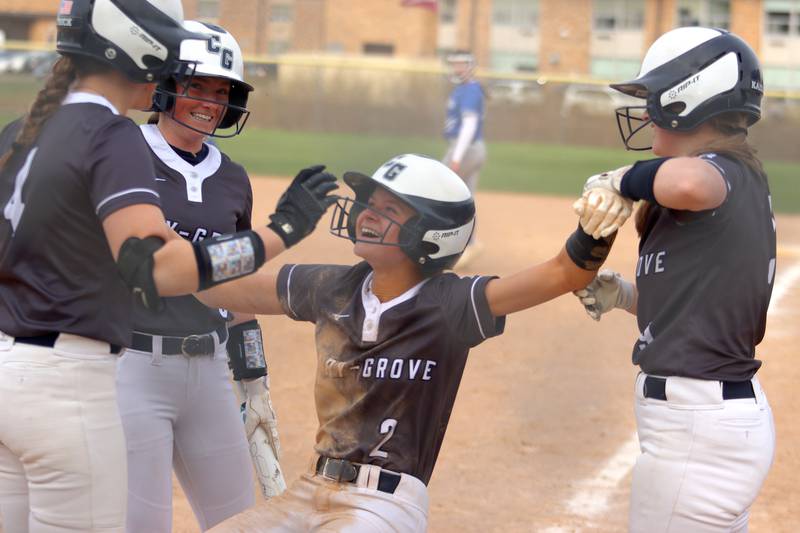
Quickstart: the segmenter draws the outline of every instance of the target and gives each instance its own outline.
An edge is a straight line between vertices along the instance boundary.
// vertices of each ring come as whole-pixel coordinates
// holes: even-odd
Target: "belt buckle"
[[[358,468],[352,463],[346,460],[326,458],[321,472],[324,477],[337,482],[354,482],[358,476]]]
[[[203,354],[203,336],[199,335],[189,335],[191,336],[184,337],[181,342],[181,353],[186,356],[189,357]]]

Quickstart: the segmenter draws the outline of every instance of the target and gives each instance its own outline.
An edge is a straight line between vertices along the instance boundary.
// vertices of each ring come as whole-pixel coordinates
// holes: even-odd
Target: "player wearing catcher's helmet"
[[[128,446],[128,533],[170,532],[172,523],[172,468],[191,504],[202,531],[254,504],[252,469],[249,450],[253,450],[266,495],[275,495],[285,487],[277,458],[277,428],[270,402],[261,331],[253,315],[237,315],[232,323],[226,310],[208,308],[191,295],[163,299],[163,308],[157,312],[136,306],[132,345],[119,360],[117,383],[120,412]],[[195,72],[185,92],[179,89],[182,79],[171,78],[158,84],[153,99],[156,123],[141,126],[155,165],[157,190],[168,226],[183,239],[196,242],[251,228],[252,190],[247,172],[207,141],[207,136],[234,136],[241,131],[248,114],[247,99],[252,87],[244,81],[242,51],[233,36],[221,27],[189,20],[183,26],[189,31],[209,34],[209,42],[188,41],[181,46],[180,60],[196,63]],[[248,442],[225,369],[228,345],[236,382],[246,380],[249,399],[245,410],[252,447]]]
[[[638,78],[611,86],[622,92],[644,100],[643,105],[618,109],[617,115],[624,144],[630,149],[651,149],[658,157],[589,178],[577,207],[584,229],[597,235],[616,230],[630,212],[632,201],[643,201],[635,219],[640,241],[635,286],[612,271],[601,271],[588,287],[575,293],[595,320],[615,306],[636,314],[640,332],[633,346],[633,362],[641,368],[635,384],[635,408],[641,452],[633,472],[629,524],[631,532],[726,532],[747,530],[749,510],[770,468],[775,447],[773,418],[764,392],[755,374],[762,363],[753,356],[765,333],[767,309],[775,277],[776,237],[767,177],[747,139],[747,128],[760,119],[763,85],[758,58],[744,41],[727,31],[698,27],[673,29],[656,40],[645,55]],[[636,143],[646,128],[652,129],[652,143]]]
[[[224,286],[199,296],[208,303],[261,314],[286,314],[290,318],[315,324],[318,361],[315,388],[319,426],[310,469],[281,496],[218,525],[214,531],[301,531],[418,532],[427,529],[428,487],[470,348],[504,331],[505,315],[542,303],[587,283],[605,258],[611,239],[593,239],[579,228],[568,240],[565,248],[551,260],[503,279],[492,276],[461,277],[443,271],[454,266],[466,247],[475,224],[475,208],[471,192],[458,175],[442,163],[427,157],[405,154],[386,162],[371,175],[348,171],[343,177],[356,196],[340,199],[332,217],[331,232],[354,243],[353,253],[363,261],[355,265],[285,265],[277,276],[260,272],[251,280]]]
[[[153,84],[174,76],[189,80],[193,67],[178,58],[182,40],[208,40],[206,35],[185,31],[180,0],[63,0],[57,14],[57,49],[62,55],[16,135],[0,135],[13,143],[0,146],[3,164],[0,176],[0,363],[0,506],[6,531],[123,531],[127,487],[125,442],[116,401],[115,372],[119,348],[131,346],[134,299],[151,309],[160,308],[160,297],[190,293],[252,273],[264,262],[308,234],[327,206],[333,178],[319,173],[302,174],[286,191],[269,226],[194,243],[170,236],[161,210],[154,168],[140,129],[123,113],[149,107]]]

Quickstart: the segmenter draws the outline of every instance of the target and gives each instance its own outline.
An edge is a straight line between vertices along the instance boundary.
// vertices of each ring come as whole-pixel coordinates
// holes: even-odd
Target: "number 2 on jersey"
[[[386,419],[381,423],[380,430],[380,434],[386,435],[376,447],[370,452],[369,456],[371,457],[388,458],[388,453],[380,449],[392,437],[397,425],[397,420],[389,418],[391,419]]]

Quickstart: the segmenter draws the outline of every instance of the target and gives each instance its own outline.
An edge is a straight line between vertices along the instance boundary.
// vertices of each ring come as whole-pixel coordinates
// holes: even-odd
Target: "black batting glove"
[[[321,217],[336,199],[328,194],[338,188],[337,178],[333,175],[324,171],[325,165],[317,165],[301,170],[297,175],[279,200],[274,213],[270,217],[271,221],[268,225],[282,240],[287,248],[293,246],[312,232]]]

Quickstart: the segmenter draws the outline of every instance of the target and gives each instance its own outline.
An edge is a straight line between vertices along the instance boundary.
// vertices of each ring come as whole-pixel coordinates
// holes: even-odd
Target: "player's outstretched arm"
[[[277,293],[277,274],[266,271],[262,269],[254,274],[195,294],[198,299],[209,307],[221,307],[237,313],[248,313],[262,315],[273,315],[284,314]]]
[[[170,239],[163,215],[157,206],[140,204],[117,210],[104,219],[103,226],[111,251],[118,264],[121,276],[146,307],[158,310],[161,296],[175,296],[203,290],[253,273],[265,262],[309,235],[327,209],[336,200],[329,194],[337,188],[335,176],[323,171],[323,165],[306,168],[297,175],[279,200],[268,226],[194,243],[177,239]]]
[[[502,316],[532,307],[567,293],[586,287],[607,257],[616,234],[598,239],[593,238],[584,232],[580,226],[568,239],[564,247],[556,256],[549,260],[507,277],[490,281],[486,288],[486,295],[492,313],[496,316]]]

